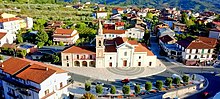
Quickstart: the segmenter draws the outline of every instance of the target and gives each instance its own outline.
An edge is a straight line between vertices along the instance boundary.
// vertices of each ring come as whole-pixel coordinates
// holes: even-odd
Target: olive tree
[[[111,94],[115,94],[116,92],[116,87],[115,86],[111,86],[110,94],[111,92]]]
[[[103,86],[101,85],[96,85],[96,89],[95,87],[96,91],[97,94],[102,94],[103,92]]]
[[[136,94],[139,94],[141,89],[140,86],[141,85],[135,85],[134,89]]]
[[[129,94],[130,92],[130,86],[126,85],[124,85],[122,89],[123,94]]]
[[[86,91],[90,91],[91,89],[91,83],[90,82],[86,82],[85,85],[85,89]]]
[[[163,84],[164,83],[160,80],[157,80],[156,83],[155,87],[159,90],[162,90]]]
[[[172,81],[172,78],[168,78],[170,77],[166,78],[165,83],[165,85],[171,87],[173,79]]]
[[[145,85],[145,90],[149,92],[152,88],[152,83],[150,82],[146,82]]]

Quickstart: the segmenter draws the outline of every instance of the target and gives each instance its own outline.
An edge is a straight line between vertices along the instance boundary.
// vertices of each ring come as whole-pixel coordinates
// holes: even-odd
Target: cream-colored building
[[[61,53],[62,59],[62,66],[67,67],[83,66],[88,67],[104,68],[107,67],[147,67],[145,66],[153,67],[156,65],[156,61],[157,57],[143,44],[139,43],[135,40],[129,40],[125,37],[118,37],[107,39],[105,39],[105,35],[103,32],[102,26],[100,22],[99,21],[99,26],[98,35],[96,35],[96,46],[73,46],[65,50]]]
[[[70,44],[74,44],[79,37],[79,35],[77,31],[78,30],[64,29],[58,28],[54,31],[53,36],[53,41],[57,43],[62,42],[65,44],[69,45]]]

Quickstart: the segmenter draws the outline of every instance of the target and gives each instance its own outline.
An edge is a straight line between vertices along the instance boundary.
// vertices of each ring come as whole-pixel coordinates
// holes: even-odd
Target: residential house
[[[175,36],[175,32],[169,28],[159,28],[159,32],[157,33],[157,37],[161,37],[167,35],[171,36],[169,37],[174,37]]]
[[[140,43],[139,43],[135,40],[128,40],[127,38],[123,37],[119,37],[115,36],[114,38],[109,39],[104,37],[104,32],[102,28],[101,22],[99,22],[99,28],[98,33],[96,36],[96,46],[85,46],[73,46],[65,50],[61,53],[62,59],[62,66],[65,67],[85,66],[86,67],[93,66],[97,68],[116,67],[145,67],[147,66],[152,67],[156,66],[156,62],[157,58],[156,57],[144,44]]]
[[[77,30],[65,29],[58,28],[54,31],[53,36],[53,41],[57,43],[62,42],[65,44],[70,45],[70,44],[74,44],[79,37],[79,32],[78,34]]]
[[[97,19],[102,18],[107,18],[107,14],[108,15],[106,11],[96,11],[96,15],[95,15]]]
[[[124,22],[115,22],[109,21],[105,21],[104,24],[104,29],[115,30],[124,30]]]
[[[4,19],[5,18],[13,18],[17,16],[13,14],[4,13],[0,13],[0,17]]]
[[[47,21],[47,26],[45,28],[46,32],[48,30],[52,30],[50,29],[55,30],[57,28],[62,28],[63,24],[64,25],[63,21],[49,21],[48,23]]]
[[[8,44],[12,44],[15,39],[16,41],[16,35],[10,32],[12,32],[12,31],[1,29],[0,30],[0,47],[5,44],[8,43]]]
[[[185,32],[185,31],[187,28],[186,24],[184,24],[177,22],[173,22],[173,27],[172,27],[175,32]]]
[[[106,9],[105,5],[101,4],[98,4],[97,7],[98,11],[105,11]]]
[[[103,34],[102,34],[104,37],[104,39],[112,39],[118,37],[126,37],[126,33],[125,35],[126,31],[127,30],[111,30],[103,29]]]
[[[33,53],[37,51],[38,47],[37,49],[37,45],[31,43],[23,42],[25,43],[18,44],[16,50],[26,50],[26,53],[30,54],[28,53]]]
[[[114,7],[116,8],[112,8],[112,13],[115,14],[123,14],[124,13],[124,9],[119,7]]]
[[[195,39],[196,40],[185,38],[187,39],[177,41],[177,47],[182,50],[182,60],[184,64],[189,65],[211,65],[213,60],[215,60],[211,57],[214,55],[215,55],[214,50],[217,43],[217,39],[204,37],[199,37]]]
[[[168,25],[171,29],[173,27],[173,23],[177,21],[177,19],[166,17],[161,17],[159,20],[162,22],[166,24],[168,24]]]
[[[175,43],[176,43],[177,40],[173,37],[169,35],[164,35],[166,36],[163,36],[159,38],[159,43],[161,50],[161,52],[164,52],[167,57],[168,55],[168,57],[173,59],[178,60],[181,58],[182,50],[181,50],[177,47]]]
[[[131,38],[135,38],[139,40],[143,38],[145,33],[145,29],[142,27],[139,26],[135,27],[127,29],[126,36],[126,37]]]
[[[141,10],[137,12],[137,15],[142,18],[146,17],[147,14],[148,13],[142,10]]]
[[[21,29],[20,24],[20,20],[21,20],[23,19],[16,17],[12,17],[14,18],[0,18],[0,29],[3,29],[13,31],[13,33],[16,33],[18,29],[19,31]]]
[[[56,67],[44,64],[39,62],[33,61],[26,59],[24,59],[12,57],[0,64],[0,70],[2,85],[3,89],[3,94],[6,99],[12,99],[16,98],[25,99],[43,99],[68,98],[69,93],[67,88],[71,85],[66,81],[71,77],[68,76],[68,72]]]
[[[220,40],[220,22],[214,22],[212,23],[216,25],[215,28],[211,29],[209,32],[209,37],[211,38],[215,38]]]

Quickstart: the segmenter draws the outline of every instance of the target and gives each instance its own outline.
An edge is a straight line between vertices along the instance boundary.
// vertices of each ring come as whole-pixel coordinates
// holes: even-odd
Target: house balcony
[[[18,98],[19,97],[14,94],[9,92],[8,92],[7,93],[7,94],[15,99],[16,99]]]
[[[96,60],[96,58],[75,58],[72,60]]]
[[[27,96],[31,96],[30,91],[29,93],[28,89],[22,89],[20,88],[18,89],[20,93]]]

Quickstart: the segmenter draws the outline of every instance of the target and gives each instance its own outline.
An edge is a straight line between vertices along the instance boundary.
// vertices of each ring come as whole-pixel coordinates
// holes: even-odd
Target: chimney
[[[1,67],[5,67],[4,66],[2,63]]]
[[[46,67],[46,71],[50,70],[48,69],[50,68]]]

